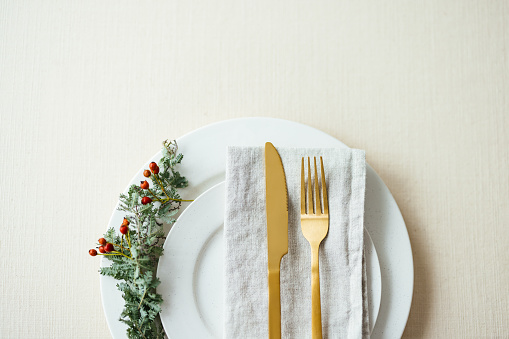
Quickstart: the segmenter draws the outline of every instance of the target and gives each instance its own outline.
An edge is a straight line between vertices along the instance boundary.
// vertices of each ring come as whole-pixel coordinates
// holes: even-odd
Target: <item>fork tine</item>
[[[314,192],[316,208],[315,210],[315,214],[320,215],[322,214],[322,210],[321,203],[319,188],[318,181],[318,177],[317,168],[316,157],[314,157]]]
[[[306,214],[306,205],[305,182],[304,163],[304,157],[302,157],[301,176],[301,214]]]
[[[308,181],[307,196],[308,208],[308,212],[309,214],[313,214],[314,212],[314,207],[312,194],[311,179],[310,159],[308,156]]]
[[[325,175],[324,171],[323,160],[321,156],[320,155],[321,171],[321,178],[322,190],[323,202],[323,206],[324,214],[328,214],[328,206],[327,189],[325,179]]]

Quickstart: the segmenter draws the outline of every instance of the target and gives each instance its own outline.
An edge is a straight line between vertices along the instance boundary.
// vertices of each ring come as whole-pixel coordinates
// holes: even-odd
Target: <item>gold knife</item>
[[[287,190],[284,170],[280,156],[272,143],[268,142],[265,145],[265,161],[266,195],[267,233],[268,255],[268,326],[270,339],[281,338],[281,315],[280,292],[280,263],[283,256],[288,253],[288,213]]]

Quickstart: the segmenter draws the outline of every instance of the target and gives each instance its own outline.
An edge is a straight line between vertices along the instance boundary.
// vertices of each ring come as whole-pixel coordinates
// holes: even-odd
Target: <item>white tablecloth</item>
[[[109,336],[101,302],[97,258],[90,258],[88,251],[105,230],[119,194],[145,161],[159,150],[161,140],[178,137],[201,126],[224,119],[248,116],[268,116],[293,120],[316,127],[353,147],[366,150],[367,161],[390,188],[406,220],[414,254],[415,284],[413,303],[404,337],[508,337],[509,333],[509,277],[507,247],[509,240],[509,104],[509,4],[505,1],[335,1],[298,2],[294,1],[84,1],[51,0],[45,1],[3,1],[0,5],[0,269],[0,338],[89,338]]]

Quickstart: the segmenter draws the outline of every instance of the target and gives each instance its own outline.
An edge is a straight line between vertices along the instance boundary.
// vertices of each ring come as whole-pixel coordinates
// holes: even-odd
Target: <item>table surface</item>
[[[399,1],[205,1],[43,1],[3,1],[0,5],[0,231],[0,337],[41,338],[90,338],[109,335],[101,303],[97,260],[86,253],[104,231],[119,194],[145,161],[159,150],[161,140],[178,137],[207,124],[231,118],[258,116],[288,119],[316,127],[352,147],[366,150],[367,160],[393,193],[407,224],[414,255],[415,283],[413,302],[404,338],[509,337],[509,255],[509,208],[509,2],[501,0],[485,1],[434,0],[417,2]]]

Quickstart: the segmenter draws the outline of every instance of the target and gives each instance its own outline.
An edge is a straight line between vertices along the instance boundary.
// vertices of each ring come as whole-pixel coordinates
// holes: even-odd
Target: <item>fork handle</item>
[[[312,339],[322,339],[321,309],[320,290],[319,267],[319,244],[315,245],[311,245],[311,257],[312,279],[311,283],[312,291]]]

